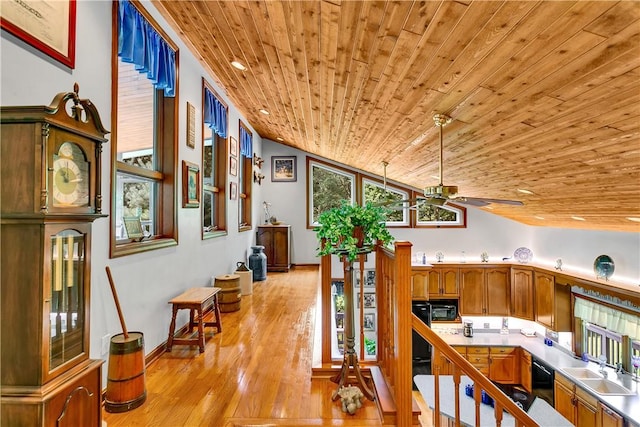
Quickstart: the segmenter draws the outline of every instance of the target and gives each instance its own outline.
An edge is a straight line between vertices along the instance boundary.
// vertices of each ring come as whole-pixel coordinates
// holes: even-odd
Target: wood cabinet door
[[[552,275],[536,272],[534,276],[535,314],[535,321],[550,329],[555,330],[554,317],[555,303],[554,299],[555,285],[555,281]]]
[[[460,268],[460,279],[461,299],[459,305],[459,310],[462,315],[484,315],[484,282],[484,269],[464,268]]]
[[[491,354],[490,360],[489,375],[490,380],[505,384],[519,384],[518,359],[514,351],[513,353],[501,355]]]
[[[256,239],[256,244],[260,246],[264,246],[263,252],[267,258],[267,266],[273,265],[274,255],[274,244],[273,227],[258,227]]]
[[[600,427],[623,427],[624,423],[623,417],[618,414],[610,409],[605,405],[598,401],[598,421]]]
[[[508,316],[510,312],[510,276],[508,268],[497,268],[493,269],[489,269],[485,272],[486,276],[485,281],[485,309],[484,313],[487,315]]]
[[[575,425],[582,427],[599,427],[597,421],[597,409],[589,403],[578,397],[576,400],[576,420]]]
[[[272,265],[280,267],[288,267],[289,263],[289,230],[288,226],[283,228],[277,228],[273,229],[273,240],[272,238],[273,246],[273,260]]]
[[[444,298],[455,298],[459,297],[458,270],[457,268],[448,268],[440,270],[440,282],[441,292]]]
[[[526,351],[521,349],[520,364],[520,384],[529,394],[532,390],[532,383],[531,360],[531,355]]]
[[[575,425],[575,415],[574,398],[574,394],[573,390],[568,388],[561,383],[557,379],[554,383],[554,405],[556,410],[570,422]]]
[[[417,271],[413,270],[411,275],[412,287],[412,298],[417,299],[428,299],[429,274],[431,272],[425,271]]]
[[[440,283],[441,279],[441,269],[433,269],[427,276],[427,289],[429,298],[436,298],[441,297],[441,287]]]
[[[511,270],[511,316],[529,320],[534,320],[534,312],[533,305],[534,300],[533,289],[533,271],[513,268]]]

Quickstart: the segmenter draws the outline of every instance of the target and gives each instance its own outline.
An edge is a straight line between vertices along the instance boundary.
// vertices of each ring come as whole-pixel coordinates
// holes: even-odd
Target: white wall
[[[209,285],[212,276],[234,272],[237,261],[246,261],[256,237],[253,231],[238,233],[238,201],[228,201],[229,236],[201,241],[200,209],[178,209],[178,246],[109,260],[109,219],[97,219],[93,226],[91,293],[91,331],[90,356],[108,360],[108,352],[102,353],[101,344],[103,335],[109,337],[122,332],[105,271],[107,264],[111,268],[128,330],[144,332],[146,353],[150,352],[167,339],[171,308],[167,301],[189,287]],[[1,61],[1,105],[48,105],[57,93],[71,91],[75,81],[79,84],[81,97],[90,99],[96,106],[106,129],[111,129],[111,23],[112,3],[108,1],[82,1],[77,3],[76,69],[69,70],[3,31],[0,41]],[[210,77],[148,1],[143,1],[144,6],[164,28],[171,39],[179,45],[180,52],[179,121],[179,163],[184,159],[201,165],[201,148],[197,142],[195,150],[186,147],[186,102],[192,103],[197,109],[196,142],[201,139],[202,89],[201,76],[206,77],[220,95],[224,96],[225,91],[215,85],[216,79]],[[102,183],[103,212],[110,213],[110,156],[111,142],[104,146]],[[238,139],[240,114],[228,99],[223,99],[230,105],[229,114],[230,134]],[[261,187],[254,186],[254,211],[257,222],[261,217]],[[261,137],[254,131],[254,151],[261,152]],[[178,320],[178,326],[186,323],[188,314],[184,311]],[[237,176],[228,178],[237,182]]]

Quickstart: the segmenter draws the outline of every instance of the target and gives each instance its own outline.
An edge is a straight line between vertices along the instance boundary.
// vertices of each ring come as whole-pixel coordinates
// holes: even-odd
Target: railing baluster
[[[474,390],[475,412],[475,423],[476,427],[480,427],[481,423],[480,415],[481,393],[481,388],[479,384],[474,384]]]
[[[453,364],[453,373],[454,391],[455,413],[455,426],[460,427],[460,369],[457,365]]]
[[[503,408],[498,402],[494,402],[494,411],[496,423],[496,427],[501,427],[501,425],[503,417]]]
[[[440,367],[437,367],[434,379],[434,388],[435,398],[434,411],[433,420],[434,418],[435,427],[440,427],[441,416],[440,411],[440,386],[439,375]]]

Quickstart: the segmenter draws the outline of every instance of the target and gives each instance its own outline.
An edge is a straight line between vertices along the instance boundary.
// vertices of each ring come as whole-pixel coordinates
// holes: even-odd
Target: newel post
[[[395,346],[396,352],[397,380],[395,392],[397,412],[397,425],[401,427],[408,427],[412,425],[412,335],[411,254],[412,243],[405,241],[395,241],[395,247],[396,275],[395,279],[396,293],[394,313],[396,329],[395,333],[396,341]]]
[[[322,326],[321,331],[321,337],[322,347],[321,354],[322,364],[331,363],[331,324],[332,326],[331,311],[332,298],[331,291],[331,255],[325,255],[320,257],[321,303],[322,304],[321,317]],[[325,239],[322,239],[321,244],[324,248],[325,243]]]

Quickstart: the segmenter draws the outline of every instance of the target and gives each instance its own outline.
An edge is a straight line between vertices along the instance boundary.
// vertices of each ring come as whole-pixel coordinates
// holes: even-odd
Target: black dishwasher
[[[554,406],[554,397],[553,393],[554,387],[554,370],[537,358],[533,357],[531,370],[532,374],[532,394],[544,400],[552,406]]]

